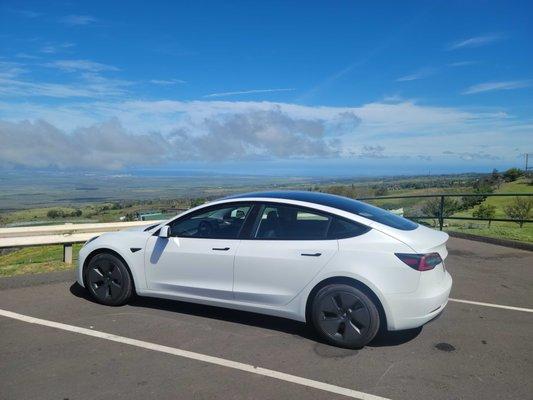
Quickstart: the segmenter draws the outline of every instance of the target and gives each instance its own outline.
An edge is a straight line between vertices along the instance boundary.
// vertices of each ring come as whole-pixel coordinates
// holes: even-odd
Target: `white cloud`
[[[256,89],[239,91],[227,92],[213,93],[203,96],[206,98],[224,97],[231,96],[247,94],[271,93],[276,92],[282,92],[293,91],[296,89],[292,88],[277,88],[273,89]]]
[[[31,10],[25,9],[12,9],[11,11],[16,14],[23,16],[23,17],[32,19],[37,18],[43,15],[42,13]]]
[[[499,156],[491,154],[488,154],[483,151],[473,152],[458,152],[447,150],[442,152],[445,155],[455,155],[459,157],[461,159],[466,161],[477,160],[499,160],[500,158]]]
[[[510,90],[523,88],[533,86],[533,80],[518,80],[516,81],[507,81],[493,82],[489,82],[478,84],[471,86],[461,93],[463,94],[472,94],[490,91],[503,90]]]
[[[411,74],[403,76],[397,79],[398,82],[409,81],[417,80],[421,79],[426,78],[432,75],[436,72],[436,68],[423,68]]]
[[[448,50],[455,50],[465,48],[470,48],[483,46],[488,45],[503,39],[504,37],[499,34],[489,34],[491,35],[486,35],[468,38],[453,43],[448,46]]]
[[[16,77],[26,72],[23,64],[15,62],[5,61],[0,61],[0,81],[3,79],[11,79]]]
[[[38,59],[41,57],[34,55],[29,54],[21,52],[15,55],[16,58],[29,59],[27,60]]]
[[[532,122],[522,122],[499,111],[467,111],[446,107],[430,107],[407,101],[392,103],[370,103],[355,107],[329,107],[267,102],[195,101],[106,101],[79,102],[52,106],[35,103],[0,103],[0,117],[4,122],[1,142],[15,141],[0,156],[3,164],[20,165],[22,159],[33,166],[54,165],[62,167],[97,167],[102,160],[112,152],[120,152],[114,164],[104,166],[116,168],[127,165],[143,165],[149,162],[157,165],[195,160],[200,161],[235,161],[253,159],[291,159],[296,158],[377,159],[397,160],[422,155],[433,160],[454,159],[473,163],[495,159],[515,161],[514,148],[528,149],[533,144],[530,135]],[[73,149],[61,147],[61,152],[44,138],[45,133],[70,144]],[[107,154],[105,142],[106,134],[113,138]],[[480,136],[486,146],[478,158]],[[88,138],[97,137],[98,145],[93,145]],[[15,150],[26,145],[23,156]],[[144,149],[150,157],[140,157]],[[131,150],[130,143],[140,148]],[[455,154],[442,154],[445,149]],[[461,150],[457,151],[457,143],[461,143]]]
[[[88,25],[93,23],[97,21],[97,19],[92,16],[88,15],[68,15],[59,19],[60,22],[66,25],[71,26],[79,26]]]
[[[476,61],[459,61],[457,62],[453,62],[448,64],[448,66],[453,67],[460,67],[472,65],[479,63]]]
[[[72,83],[62,83],[34,82],[18,78],[14,75],[10,76],[4,76],[0,71],[0,97],[9,97],[13,98],[22,97],[39,97],[62,98],[102,98],[110,96],[126,95],[126,89],[131,83],[131,82],[114,79],[109,79],[93,73],[84,73],[78,82]]]
[[[149,82],[156,85],[170,86],[171,85],[182,84],[186,83],[186,81],[178,79],[168,79],[164,80],[160,79],[153,79],[149,81]]]
[[[53,68],[57,68],[61,70],[70,72],[77,71],[99,72],[102,71],[118,71],[119,69],[113,66],[87,60],[59,60],[48,63],[42,65]]]
[[[320,157],[334,156],[339,153],[337,138],[326,135],[326,121],[294,118],[277,108],[266,111],[258,110],[252,112],[206,118],[200,127],[185,123],[165,134],[151,130],[135,134],[124,128],[117,118],[76,129],[69,133],[43,120],[13,122],[0,120],[0,166],[9,166],[79,168],[95,168],[114,169],[135,165],[161,165],[173,160],[188,161],[236,161],[250,159],[276,159]],[[198,128],[202,128],[202,133],[198,134]]]
[[[375,146],[369,145],[365,145],[358,156],[361,158],[383,158],[387,157],[384,154],[385,148],[384,146],[376,145]]]
[[[429,106],[395,97],[354,107],[307,106],[299,104],[262,101],[234,101],[212,100],[183,101],[161,100],[153,101],[131,100],[133,82],[105,77],[96,72],[115,68],[85,60],[60,60],[50,66],[73,72],[61,83],[35,81],[22,63],[0,61],[0,98],[9,99],[0,103],[0,119],[4,121],[0,141],[5,148],[0,157],[1,165],[15,165],[96,168],[99,164],[111,168],[142,164],[144,158],[140,156],[146,143],[146,152],[151,155],[149,162],[160,165],[171,162],[198,160],[235,161],[251,159],[289,159],[298,158],[371,159],[382,158],[388,162],[395,159],[431,157],[433,161],[452,157],[467,163],[468,153],[478,153],[480,136],[487,145],[484,160],[496,154],[503,159],[516,156],[511,148],[529,148],[533,144],[530,138],[531,121],[515,119],[499,109],[479,110]],[[93,148],[88,138],[94,136],[98,143],[105,143],[106,134],[113,140],[108,149],[120,153],[113,164],[104,165],[105,145]],[[46,134],[67,143],[62,147],[47,141]],[[460,153],[443,155],[442,150],[456,151],[457,143],[461,143]],[[48,102],[41,97],[60,99]],[[141,149],[131,149],[130,142]],[[480,160],[472,156],[468,162]]]
[[[115,119],[110,121],[85,128],[79,128],[70,135],[43,121],[30,122],[26,121],[15,123],[0,121],[0,138],[3,144],[0,148],[0,166],[11,166],[44,167],[55,166],[61,168],[94,168],[115,169],[138,163],[146,165],[150,164],[150,160],[162,161],[159,157],[166,151],[165,142],[158,134],[134,135],[126,132]]]
[[[63,43],[56,44],[52,43],[48,43],[41,47],[39,51],[42,53],[47,54],[55,54],[66,50],[75,46],[75,44],[69,42],[65,42]]]

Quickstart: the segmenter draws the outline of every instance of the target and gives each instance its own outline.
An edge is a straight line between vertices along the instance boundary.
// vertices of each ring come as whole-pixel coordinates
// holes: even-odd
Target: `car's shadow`
[[[271,330],[275,330],[289,334],[296,335],[329,346],[314,331],[311,327],[304,323],[288,319],[249,312],[229,309],[220,307],[210,306],[172,300],[135,296],[128,304],[133,307],[140,307],[168,311],[185,314],[237,323]],[[373,347],[396,346],[410,341],[418,336],[422,328],[408,330],[391,332],[380,332],[372,342],[366,346]],[[70,286],[70,291],[74,296],[82,298],[92,302],[95,302],[87,290],[77,283]]]

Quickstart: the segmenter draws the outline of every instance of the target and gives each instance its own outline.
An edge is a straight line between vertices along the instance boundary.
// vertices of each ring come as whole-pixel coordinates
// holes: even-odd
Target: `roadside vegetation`
[[[18,275],[67,270],[72,268],[77,261],[79,250],[82,244],[77,244],[73,246],[73,264],[69,265],[62,262],[63,247],[61,245],[32,247],[24,248],[12,251],[5,251],[0,254],[0,277],[14,276]]]

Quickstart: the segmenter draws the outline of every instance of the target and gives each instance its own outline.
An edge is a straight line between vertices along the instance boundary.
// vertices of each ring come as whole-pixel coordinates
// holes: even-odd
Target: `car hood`
[[[155,224],[151,223],[153,224],[147,224],[145,225],[132,227],[121,230],[124,231],[132,232],[130,231],[137,232],[143,231],[149,227],[153,226],[154,227],[160,224]]]

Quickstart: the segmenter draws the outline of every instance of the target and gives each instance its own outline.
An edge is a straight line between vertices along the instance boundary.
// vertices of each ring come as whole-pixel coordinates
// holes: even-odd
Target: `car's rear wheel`
[[[322,338],[333,345],[350,348],[361,348],[370,342],[377,334],[380,324],[380,317],[377,307],[369,295],[355,287],[344,284],[330,284],[319,290],[313,300],[312,307],[312,321],[316,330]]]
[[[123,305],[131,298],[133,285],[131,277],[127,268],[123,261],[115,255],[108,253],[101,253],[94,256],[90,261],[85,272],[85,279],[86,285],[93,298],[98,302],[102,304],[114,306]]]

